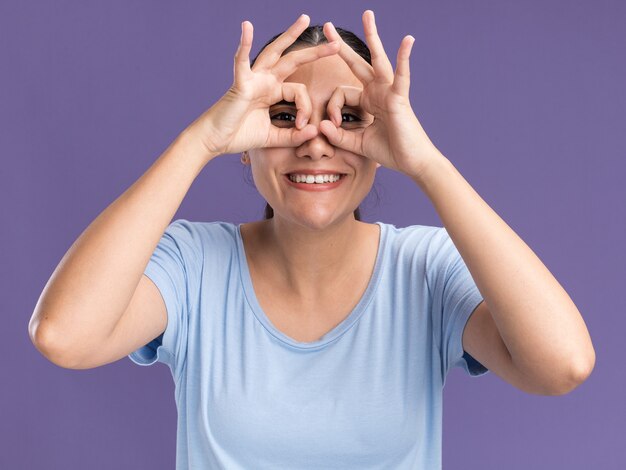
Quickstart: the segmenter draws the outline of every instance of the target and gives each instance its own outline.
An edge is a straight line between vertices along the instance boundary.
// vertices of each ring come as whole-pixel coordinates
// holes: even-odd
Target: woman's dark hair
[[[306,28],[296,40],[288,48],[283,51],[282,56],[294,50],[309,47],[313,47],[328,42],[323,31],[323,25],[314,25]],[[366,43],[353,33],[340,27],[334,27],[345,43],[349,46],[371,65],[372,64],[370,51]],[[283,33],[279,33],[270,39],[260,50],[251,62],[250,66],[253,66],[258,56],[265,48],[279,37]],[[273,217],[274,213],[273,209],[267,202],[264,213],[264,219],[269,219]],[[355,220],[361,220],[359,206],[354,212]]]

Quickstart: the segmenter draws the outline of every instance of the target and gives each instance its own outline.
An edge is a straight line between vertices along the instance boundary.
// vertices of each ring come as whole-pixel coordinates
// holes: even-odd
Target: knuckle
[[[304,84],[295,82],[282,82],[285,84],[289,84],[287,85],[297,93],[299,93],[302,91]]]

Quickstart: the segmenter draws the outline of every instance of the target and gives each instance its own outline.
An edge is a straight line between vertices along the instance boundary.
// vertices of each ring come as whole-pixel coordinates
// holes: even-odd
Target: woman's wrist
[[[440,179],[441,175],[446,173],[454,169],[454,166],[450,160],[442,154],[440,152],[438,155],[428,160],[428,162],[423,165],[420,172],[415,174],[411,175],[411,179],[416,183],[427,196],[430,196],[430,192],[432,188]]]
[[[214,158],[220,155],[220,153],[214,150],[209,148],[200,136],[200,134],[193,126],[189,126],[179,134],[176,140],[182,145],[188,148],[189,157],[199,162],[203,166],[205,165]]]

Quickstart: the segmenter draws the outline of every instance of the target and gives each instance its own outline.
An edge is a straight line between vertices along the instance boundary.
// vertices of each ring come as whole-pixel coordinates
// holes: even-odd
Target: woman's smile
[[[343,174],[333,175],[313,175],[285,174],[284,177],[289,186],[294,187],[292,188],[308,191],[323,191],[337,188],[341,185],[347,175]]]

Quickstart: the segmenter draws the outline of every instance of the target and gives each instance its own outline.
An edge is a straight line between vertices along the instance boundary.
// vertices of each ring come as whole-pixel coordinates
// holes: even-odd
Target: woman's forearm
[[[467,266],[489,309],[495,323],[516,367],[527,376],[546,383],[560,376],[565,381],[582,375],[593,368],[595,354],[585,322],[570,297],[542,262],[517,234],[500,218],[469,184],[448,159],[440,155],[414,180],[431,200],[447,231]]]
[[[152,254],[194,180],[212,156],[207,156],[203,147],[185,131],[175,140],[141,177],[94,219],[66,252],[47,283],[37,303],[29,324],[29,333],[34,344],[46,355],[60,355],[67,351],[77,354],[108,337],[129,304]]]

